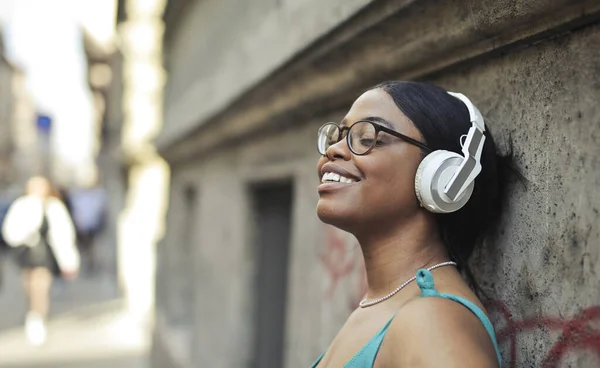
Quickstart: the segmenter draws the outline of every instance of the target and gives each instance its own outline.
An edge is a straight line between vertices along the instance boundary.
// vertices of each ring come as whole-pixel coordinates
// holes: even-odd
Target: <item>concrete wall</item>
[[[306,362],[324,346],[347,315],[348,303],[343,296],[338,300],[330,300],[327,313],[323,314],[322,305],[324,284],[324,269],[317,261],[321,251],[323,226],[314,213],[316,198],[316,153],[306,147],[314,147],[314,132],[320,122],[315,121],[298,129],[290,129],[284,132],[255,138],[229,152],[224,152],[213,160],[174,171],[167,233],[159,253],[159,271],[157,278],[164,281],[157,291],[157,298],[165,304],[163,311],[171,318],[177,319],[187,307],[183,304],[196,304],[192,319],[196,324],[189,341],[191,366],[209,366],[238,367],[247,366],[251,356],[253,318],[251,314],[255,255],[249,243],[249,225],[251,218],[249,188],[255,183],[291,179],[294,184],[294,202],[289,277],[287,330],[302,332],[289,334],[290,340],[286,342],[287,359],[291,362]],[[197,225],[194,230],[192,241],[194,246],[191,254],[182,251],[182,240],[189,236],[182,233],[189,205],[184,199],[190,185],[197,187],[196,216]],[[187,288],[192,274],[194,294],[180,292]],[[313,319],[315,323],[306,323],[307,318]],[[173,322],[172,330],[177,328]]]
[[[600,6],[590,1],[505,1],[391,3],[368,5],[348,21],[330,25],[325,36],[301,52],[279,69],[266,69],[272,74],[246,80],[250,88],[228,82],[238,73],[227,63],[195,70],[184,67],[193,53],[200,55],[214,51],[186,36],[185,27],[199,27],[204,1],[189,12],[169,49],[170,80],[162,153],[172,166],[171,198],[166,236],[158,250],[157,297],[159,324],[156,350],[162,350],[167,345],[184,345],[188,348],[172,347],[173,366],[243,367],[251,365],[253,330],[253,280],[256,256],[251,245],[252,221],[250,189],[253,184],[291,178],[294,188],[284,367],[307,367],[327,346],[365,290],[360,251],[348,235],[320,223],[315,214],[317,194],[315,131],[326,120],[339,120],[361,90],[385,78],[421,78],[470,96],[484,115],[502,150],[507,150],[511,136],[515,163],[527,179],[523,182],[508,178],[510,195],[498,232],[471,259],[477,276],[492,300],[487,301],[496,327],[506,367],[537,366],[547,367],[590,366],[600,364],[600,333],[595,330],[600,314],[600,247],[599,219],[600,203],[600,109],[596,103],[600,97]],[[181,230],[191,207],[184,195],[190,186],[196,188],[195,227]],[[223,90],[200,88],[205,95],[193,95],[192,83],[204,83],[202,75],[214,71],[213,79]],[[182,107],[189,96],[195,96],[196,114]],[[263,48],[247,53],[247,61],[264,57]],[[209,17],[216,22],[222,12]],[[282,51],[272,44],[273,54]],[[274,34],[288,29],[273,28]],[[181,329],[181,318],[189,323]],[[184,140],[177,135],[187,132]]]
[[[526,184],[513,183],[499,233],[473,260],[479,277],[495,300],[489,304],[497,319],[496,327],[501,337],[505,359],[519,366],[536,366],[585,367],[600,364],[600,357],[592,352],[600,347],[599,335],[591,329],[598,319],[600,268],[600,191],[600,109],[595,102],[600,96],[600,75],[598,67],[600,50],[600,23],[486,62],[445,73],[433,81],[449,88],[468,92],[483,109],[496,136],[500,138],[512,137],[516,163],[526,177]],[[521,321],[530,321],[522,330],[514,329]],[[566,354],[564,359],[555,359],[553,352]],[[581,341],[587,338],[595,342],[583,345]],[[516,347],[510,348],[510,341],[516,341]]]
[[[169,82],[166,89],[165,106],[166,125],[161,138],[164,142],[181,138],[198,124],[225,107],[231,101],[277,69],[297,53],[356,12],[371,0],[340,0],[330,1],[308,0],[297,1],[267,0],[244,2],[233,0],[194,1],[186,10],[186,16],[178,21],[177,33],[172,42],[166,46],[166,67],[169,72]]]

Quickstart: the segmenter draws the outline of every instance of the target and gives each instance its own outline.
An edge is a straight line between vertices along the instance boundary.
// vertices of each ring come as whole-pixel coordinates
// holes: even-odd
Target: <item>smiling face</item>
[[[423,157],[421,150],[415,146],[384,132],[380,132],[377,138],[377,145],[366,156],[353,155],[344,139],[328,148],[326,155],[318,160],[318,171],[321,184],[318,189],[320,197],[317,206],[317,214],[322,221],[350,232],[357,226],[367,226],[374,224],[394,223],[412,215],[421,209],[415,195],[414,185],[415,173]],[[391,122],[389,128],[423,142],[421,134],[407,117],[402,113],[388,94],[381,89],[372,89],[361,95],[354,103],[340,125],[349,127],[356,122],[369,118],[385,126],[381,121]]]

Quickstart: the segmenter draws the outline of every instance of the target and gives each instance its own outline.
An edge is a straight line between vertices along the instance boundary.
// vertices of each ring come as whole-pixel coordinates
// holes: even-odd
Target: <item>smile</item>
[[[330,182],[343,183],[351,184],[356,182],[356,180],[349,178],[346,177],[333,172],[326,172],[322,177],[321,182],[324,183]]]

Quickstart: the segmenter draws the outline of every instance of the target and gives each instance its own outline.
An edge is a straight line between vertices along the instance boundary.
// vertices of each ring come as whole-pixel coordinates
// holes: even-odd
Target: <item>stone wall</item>
[[[509,198],[496,234],[472,258],[476,274],[490,298],[488,306],[495,323],[506,367],[536,366],[547,367],[590,366],[600,363],[600,333],[594,330],[600,317],[600,247],[599,219],[600,201],[600,110],[597,103],[600,97],[600,6],[592,1],[506,1],[437,2],[394,1],[368,4],[357,3],[316,35],[289,46],[295,51],[285,55],[278,43],[262,43],[245,51],[245,58],[220,63],[211,57],[191,68],[205,53],[222,52],[206,46],[208,41],[232,52],[240,52],[236,41],[253,38],[265,19],[238,38],[213,32],[212,24],[224,18],[237,19],[242,9],[225,11],[206,0],[191,7],[168,47],[169,76],[165,131],[158,144],[173,170],[167,232],[158,252],[157,298],[161,340],[189,347],[171,352],[180,366],[251,367],[253,354],[256,256],[252,242],[253,220],[251,189],[255,184],[290,180],[294,185],[284,349],[284,367],[307,367],[324,350],[365,290],[360,250],[349,236],[318,221],[315,212],[317,180],[315,138],[317,128],[326,120],[338,121],[364,88],[386,78],[426,80],[465,94],[480,108],[503,153],[513,146],[514,161],[525,180],[508,179]],[[275,24],[261,35],[288,32],[291,40],[304,30]],[[264,2],[267,10],[255,17],[278,13],[292,2]],[[260,72],[247,72],[261,59],[268,67]],[[322,13],[310,0],[305,0],[306,8]],[[192,187],[196,193],[192,204],[186,197]],[[241,24],[224,32],[242,32]],[[195,226],[185,223],[191,212]],[[295,22],[309,22],[299,15]],[[191,33],[207,40],[191,39]]]

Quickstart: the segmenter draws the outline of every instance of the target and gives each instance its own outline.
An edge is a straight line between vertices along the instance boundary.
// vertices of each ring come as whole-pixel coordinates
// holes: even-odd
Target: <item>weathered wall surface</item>
[[[387,10],[390,18],[373,23],[361,33],[334,31],[292,62],[213,118],[213,100],[197,99],[197,125],[211,123],[183,140],[176,140],[166,131],[163,152],[173,168],[168,231],[160,249],[157,282],[158,314],[166,320],[157,331],[189,348],[173,352],[181,366],[243,367],[251,365],[252,355],[255,254],[251,244],[253,215],[249,190],[254,184],[287,179],[293,182],[293,205],[284,357],[286,367],[307,367],[326,347],[365,290],[360,250],[348,235],[320,223],[314,212],[317,197],[315,134],[322,121],[339,120],[362,89],[384,78],[420,78],[468,95],[483,113],[501,148],[506,153],[511,138],[516,166],[524,173],[524,182],[509,178],[509,198],[497,233],[471,259],[478,278],[491,298],[488,305],[496,327],[506,367],[583,367],[600,365],[600,293],[597,286],[600,281],[600,107],[600,29],[597,6],[590,2],[507,1],[437,2],[397,5],[397,13],[375,6],[366,8],[352,20],[356,25]],[[167,125],[172,123],[172,132],[180,130],[188,116],[184,109],[179,115],[177,91],[185,91],[182,80],[202,80],[183,67],[170,70],[172,95],[167,104]],[[194,44],[180,32],[175,39],[181,49]],[[241,87],[235,86],[227,96],[238,96]],[[322,45],[330,39],[345,36],[328,47]],[[210,51],[198,44],[197,56]],[[188,56],[173,53],[173,61]],[[190,188],[194,188],[193,202],[189,198]],[[289,87],[297,83],[307,89]]]
[[[363,6],[373,0],[338,0],[332,1],[304,0],[300,1],[264,0],[245,2],[233,0],[194,1],[186,10],[186,15],[177,26],[177,34],[172,43],[167,45],[167,68],[171,71],[166,93],[166,119],[168,123],[163,132],[163,140],[178,139],[220,110],[241,94],[277,69],[294,55],[331,29],[344,21]]]
[[[545,367],[590,367],[600,365],[600,333],[594,330],[600,320],[600,225],[600,109],[596,102],[600,97],[600,25],[594,25],[477,65],[454,70],[433,81],[448,88],[468,92],[488,118],[488,124],[500,141],[512,136],[516,164],[525,176],[526,182],[512,182],[509,199],[500,230],[486,248],[480,250],[474,260],[479,277],[496,301],[490,301],[490,308],[497,317],[497,331],[504,350],[504,358],[514,367],[536,366]]]
[[[166,305],[164,311],[177,318],[190,302],[196,306],[191,317],[197,324],[187,341],[194,348],[184,354],[193,366],[211,366],[236,367],[247,366],[251,358],[252,336],[252,302],[254,266],[253,260],[256,256],[252,251],[248,238],[251,200],[248,189],[255,182],[291,179],[294,184],[294,201],[292,238],[290,242],[290,285],[288,293],[288,330],[304,329],[306,333],[300,335],[290,334],[295,338],[285,343],[291,356],[297,354],[299,345],[307,345],[313,356],[325,342],[315,341],[315,337],[321,335],[320,323],[306,324],[306,318],[320,318],[321,310],[323,269],[316,260],[320,251],[322,226],[314,213],[317,186],[315,169],[316,153],[305,148],[313,145],[314,130],[318,127],[316,123],[283,132],[252,139],[231,151],[222,153],[210,161],[184,167],[174,173],[167,234],[159,257],[164,277],[157,277],[166,282],[156,291]],[[198,191],[194,207],[196,225],[187,235],[181,231],[190,205],[183,198],[191,185]],[[324,323],[333,331],[344,319],[348,309],[347,303],[340,303],[337,323]],[[194,276],[193,294],[181,294],[181,289],[187,284],[183,278],[191,272]],[[193,249],[191,253],[178,252],[189,235],[193,237]],[[194,265],[186,267],[188,260],[193,260]]]

